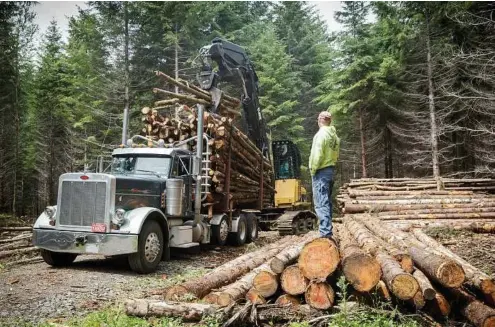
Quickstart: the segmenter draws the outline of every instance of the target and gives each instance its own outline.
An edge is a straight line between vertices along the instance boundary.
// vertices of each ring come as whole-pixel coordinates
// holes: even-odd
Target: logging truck
[[[229,151],[223,172],[225,183],[221,193],[212,194],[210,179],[211,163],[210,135],[205,132],[204,118],[207,113],[203,103],[196,104],[197,127],[195,136],[170,144],[138,135],[126,140],[126,121],[124,121],[123,144],[113,151],[111,168],[108,173],[69,173],[61,175],[59,180],[57,205],[47,207],[34,224],[33,244],[41,249],[41,254],[45,262],[54,266],[63,266],[71,264],[79,254],[98,254],[107,256],[126,255],[131,269],[139,273],[148,273],[154,271],[162,259],[167,260],[170,255],[170,248],[188,248],[210,243],[224,245],[229,241],[237,246],[257,239],[259,226],[266,227],[276,224],[281,234],[303,233],[315,227],[316,217],[302,197],[304,193],[299,176],[300,156],[297,147],[290,141],[269,141],[257,99],[258,88],[256,75],[243,49],[229,42],[217,39],[211,45],[201,51],[201,55],[218,63],[219,71],[213,71],[211,65],[205,64],[198,77],[201,88],[211,95],[211,114],[216,116],[218,107],[222,105],[223,94],[216,86],[218,81],[232,75],[241,76],[244,93],[242,99],[245,123],[248,127],[248,134],[240,136],[246,146],[259,156],[260,168],[256,199],[249,201],[233,201],[230,186],[232,163],[236,156]],[[186,146],[191,142],[195,143],[195,152]],[[270,177],[267,182],[263,179],[266,175]],[[266,187],[274,191],[268,194]],[[145,140],[146,146],[138,143]]]

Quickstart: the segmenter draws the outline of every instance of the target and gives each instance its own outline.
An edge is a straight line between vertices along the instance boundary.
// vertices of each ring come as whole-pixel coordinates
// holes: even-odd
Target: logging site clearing
[[[495,318],[494,302],[495,290],[493,276],[495,269],[495,219],[491,218],[491,203],[495,198],[489,192],[495,182],[491,180],[442,180],[444,190],[437,192],[435,180],[384,180],[362,179],[352,181],[341,188],[336,202],[340,212],[334,223],[336,241],[321,238],[314,232],[300,235],[282,236],[275,232],[261,232],[254,243],[240,247],[204,246],[201,252],[172,252],[172,260],[160,263],[157,272],[147,275],[138,275],[129,271],[127,261],[118,257],[106,259],[94,256],[81,256],[68,268],[55,268],[42,263],[39,250],[30,247],[31,227],[14,226],[1,228],[0,248],[1,272],[0,325],[5,326],[135,326],[249,326],[257,324],[261,326],[493,326]]]

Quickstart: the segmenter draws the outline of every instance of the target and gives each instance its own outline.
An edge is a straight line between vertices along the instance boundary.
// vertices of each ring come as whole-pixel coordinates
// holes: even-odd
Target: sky
[[[78,11],[77,7],[79,6],[83,9],[87,7],[83,1],[40,1],[35,8],[36,15],[35,22],[38,24],[40,33],[44,33],[49,25],[51,20],[56,20],[62,32],[63,38],[66,39],[68,35],[68,18],[71,16],[76,15]],[[335,11],[338,11],[341,7],[340,1],[308,1],[309,4],[317,6],[316,7],[319,11],[321,16],[326,22],[329,31],[336,31],[340,29],[340,24],[336,22],[333,16]]]

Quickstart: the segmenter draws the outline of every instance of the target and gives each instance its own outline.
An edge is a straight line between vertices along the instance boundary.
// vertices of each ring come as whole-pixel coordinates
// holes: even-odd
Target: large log
[[[271,260],[270,265],[271,270],[275,273],[279,274],[283,272],[285,268],[295,262],[299,256],[302,250],[306,243],[302,243],[297,246],[292,247],[288,250],[282,252],[278,254]],[[308,239],[308,242],[318,237],[318,233],[313,233],[313,238]]]
[[[416,204],[380,204],[376,203],[360,204],[354,204],[349,201],[345,202],[343,211],[346,213],[354,213],[377,212],[377,213],[384,212],[414,210],[437,209],[452,209],[473,208],[494,207],[493,203],[487,203],[479,202],[473,203],[469,202],[465,203],[452,203],[448,204],[442,203]]]
[[[252,288],[246,293],[246,300],[253,304],[265,304],[266,302],[265,298],[256,290],[256,289]],[[218,297],[215,301],[215,304],[218,300]]]
[[[256,289],[259,294],[264,297],[267,298],[273,295],[277,292],[279,284],[277,275],[270,271],[265,270],[260,272],[254,277],[253,282],[253,288]]]
[[[381,277],[381,269],[379,263],[372,257],[364,252],[358,245],[345,226],[339,226],[336,230],[336,235],[338,239],[340,247],[340,253],[343,273],[349,283],[358,291],[363,292],[367,292],[374,288],[380,279]]]
[[[298,237],[290,236],[292,237],[286,237],[276,242],[257,251],[246,254],[217,268],[203,276],[170,288],[165,295],[165,300],[172,300],[180,298],[189,293],[200,299],[212,290],[230,283],[250,270],[260,265],[281,251],[288,244],[295,241]]]
[[[301,251],[298,261],[298,265],[303,275],[309,279],[325,279],[335,271],[339,263],[339,254],[337,246],[334,241],[326,238],[318,238],[305,245]]]
[[[173,317],[180,318],[185,321],[199,321],[206,316],[215,314],[217,312],[217,308],[213,305],[197,303],[170,303],[158,300],[138,299],[130,299],[125,302],[126,314],[134,316],[143,317],[155,316],[158,317]]]
[[[461,311],[462,315],[468,319],[473,325],[483,327],[495,327],[495,310],[491,308],[479,301],[473,296],[464,290],[459,288],[455,289],[446,289],[446,292],[448,292],[450,298],[452,299],[461,306]]]
[[[281,287],[283,291],[290,295],[303,295],[309,284],[309,280],[303,275],[297,265],[293,265],[288,267],[282,272],[280,280],[281,280]]]
[[[390,291],[398,298],[402,300],[410,300],[415,296],[419,289],[419,285],[415,278],[410,274],[405,272],[394,258],[383,252],[379,252],[376,256],[377,261],[379,262],[382,269],[382,273],[383,279],[386,283]]]
[[[324,310],[328,309],[333,306],[334,302],[335,296],[334,292],[331,286],[325,282],[312,282],[308,287],[305,293],[305,300],[307,304],[316,309]]]
[[[402,210],[379,212],[377,213],[378,217],[387,216],[401,215],[408,216],[413,216],[419,214],[445,214],[449,213],[451,214],[474,213],[491,212],[495,212],[495,207],[478,207],[473,207],[461,208],[434,208],[426,209],[406,210]]]
[[[473,195],[473,192],[469,191],[436,191],[438,190],[430,191],[369,191],[349,190],[348,194],[352,198],[363,196],[371,197],[390,196],[390,195],[399,196],[405,195],[410,196],[412,195],[417,196],[444,195]]]
[[[416,265],[426,274],[431,278],[447,287],[457,287],[461,286],[465,279],[465,275],[461,266],[451,259],[445,258],[434,253],[432,249],[428,249],[421,243],[416,240],[408,234],[403,232],[388,225],[385,225],[378,220],[369,216],[367,217],[359,216],[354,217],[362,223],[374,233],[384,240],[389,242],[403,249],[408,251]]]
[[[0,227],[0,232],[3,231],[32,231],[33,229],[33,227],[26,226],[24,227]]]
[[[426,302],[426,310],[436,317],[443,318],[448,317],[451,311],[451,307],[448,300],[440,293],[436,292],[434,299],[431,300]]]
[[[344,225],[353,235],[359,246],[366,252],[376,256],[377,253],[381,251],[385,251],[397,260],[404,271],[408,273],[412,273],[414,269],[412,260],[409,254],[386,242],[373,234],[363,225],[357,221],[354,220],[348,215],[344,221]]]
[[[487,218],[491,219],[495,218],[495,212],[472,212],[470,213],[466,212],[464,213],[446,213],[424,214],[412,214],[406,215],[402,214],[396,215],[382,215],[378,218],[385,221],[390,220],[398,220],[396,221],[405,220],[430,219],[480,219]]]
[[[490,304],[495,304],[495,281],[488,275],[477,268],[430,237],[420,230],[415,229],[411,232],[417,239],[425,244],[425,246],[431,247],[460,264],[465,272],[468,283],[473,287],[479,290]]]

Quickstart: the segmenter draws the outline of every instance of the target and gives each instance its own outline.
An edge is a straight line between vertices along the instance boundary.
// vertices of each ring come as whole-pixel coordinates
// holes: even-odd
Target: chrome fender
[[[157,218],[161,226],[166,226],[167,230],[164,230],[164,235],[168,235],[168,227],[169,229],[168,221],[166,217],[163,212],[158,209],[151,207],[141,207],[127,211],[124,215],[125,220],[124,225],[120,226],[119,233],[138,234],[141,232],[142,227],[147,219],[152,216]]]

